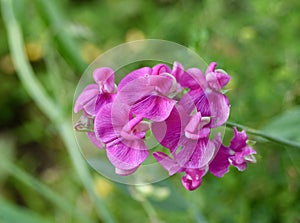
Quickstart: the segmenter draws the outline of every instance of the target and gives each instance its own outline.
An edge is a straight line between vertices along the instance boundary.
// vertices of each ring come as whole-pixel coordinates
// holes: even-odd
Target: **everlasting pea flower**
[[[84,111],[80,119],[75,125],[76,130],[87,132],[88,137],[97,147],[101,148],[105,145],[107,157],[115,168],[115,172],[120,175],[128,175],[134,173],[145,160],[149,153],[145,143],[146,132],[151,128],[152,133],[161,146],[167,148],[168,152],[157,151],[153,153],[154,158],[172,175],[179,172],[183,173],[182,184],[188,190],[194,190],[200,186],[203,178],[208,171],[219,178],[229,171],[230,164],[242,171],[246,168],[248,162],[255,162],[254,154],[256,153],[247,143],[248,138],[245,131],[238,132],[234,127],[234,135],[229,146],[223,146],[221,138],[221,134],[217,133],[214,139],[210,136],[211,130],[224,124],[228,120],[230,107],[229,101],[222,90],[230,80],[230,76],[223,71],[216,69],[217,64],[214,62],[209,65],[205,73],[196,67],[185,70],[179,62],[174,62],[172,70],[166,64],[158,64],[151,68],[145,67],[132,71],[123,78],[117,88],[114,82],[114,73],[112,69],[104,67],[95,70],[93,76],[96,83],[88,85],[79,96],[74,107],[75,112]],[[144,119],[148,119],[147,123]]]
[[[219,126],[225,123],[229,116],[229,101],[225,95],[220,91],[229,81],[231,77],[221,70],[215,70],[217,64],[213,61],[208,67],[204,75],[201,70],[197,68],[191,68],[186,70],[186,72],[182,71],[181,65],[177,64],[178,68],[173,70],[173,74],[176,78],[179,83],[184,87],[187,87],[191,90],[185,95],[184,95],[179,103],[189,112],[193,112],[194,108],[204,116],[208,116],[211,117],[211,121],[210,126],[214,128]]]
[[[96,69],[93,73],[93,78],[96,84],[91,84],[86,87],[78,97],[75,103],[74,108],[74,112],[77,113],[81,110],[84,110],[86,114],[94,117],[102,106],[113,101],[117,89],[114,80],[114,72],[111,68],[105,67]]]
[[[94,128],[96,136],[99,139],[106,145],[107,156],[111,163],[115,166],[117,175],[127,175],[133,173],[148,156],[148,150],[143,140],[145,136],[146,132],[149,128],[149,124],[142,121],[143,117],[133,117],[129,105],[123,104],[110,103],[103,106],[97,114],[95,119]]]
[[[176,101],[167,96],[172,93],[175,80],[169,73],[163,71],[169,71],[166,65],[161,65],[153,68],[145,68],[137,70],[129,74],[121,81],[118,87],[118,91],[117,100],[123,103],[125,103],[131,106],[131,110],[135,115],[144,117],[153,121],[162,121],[168,117],[173,107],[176,103]]]
[[[236,128],[234,128],[234,136],[232,139],[229,147],[226,147],[222,145],[213,161],[211,163],[209,167],[209,171],[213,174],[218,177],[223,177],[223,175],[229,171],[229,168],[230,164],[234,166],[239,170],[241,171],[245,170],[248,162],[255,163],[256,161],[254,156],[252,155],[256,154],[256,151],[251,148],[251,147],[247,145],[247,141],[248,137],[245,132],[245,131],[238,132]]]

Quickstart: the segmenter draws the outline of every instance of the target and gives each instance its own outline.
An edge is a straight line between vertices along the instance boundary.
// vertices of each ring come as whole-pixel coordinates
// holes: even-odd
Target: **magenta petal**
[[[225,173],[229,172],[229,165],[230,167],[229,156],[230,158],[229,150],[227,147],[221,146],[213,160],[209,165],[209,171],[214,175],[218,177],[223,177]]]
[[[138,101],[149,95],[153,92],[155,87],[149,85],[149,78],[147,77],[141,77],[134,80],[132,80],[125,85],[121,88],[119,88],[119,91],[117,96],[116,101],[130,105],[132,105]]]
[[[131,72],[124,77],[120,82],[118,86],[118,90],[120,90],[126,85],[130,82],[136,79],[141,77],[145,77],[146,75],[150,75],[152,73],[152,69],[149,67],[145,67],[138,69]]]
[[[183,185],[186,189],[191,191],[196,189],[201,185],[202,181],[202,177],[206,174],[206,170],[192,169],[187,169],[186,172],[186,176],[185,174],[182,178],[182,183]]]
[[[106,104],[113,102],[116,95],[117,94],[104,93],[103,94],[99,94],[96,101],[95,110],[95,114]]]
[[[123,140],[117,143],[111,143],[107,144],[106,148],[107,152],[107,156],[110,161],[116,168],[124,170],[131,170],[138,167],[147,157],[148,155],[148,151],[146,146],[142,140]]]
[[[244,130],[240,132],[238,131],[236,127],[234,127],[234,137],[232,139],[229,147],[233,150],[236,151],[240,151],[246,146],[247,146],[246,142],[248,138],[248,137],[245,131]]]
[[[193,89],[206,89],[207,87],[206,77],[205,76],[201,70],[197,68],[190,68],[186,70],[186,73],[191,76],[190,77],[189,79],[193,79],[192,85],[187,87]]]
[[[203,117],[210,117],[211,115],[211,113],[208,99],[205,93],[205,92],[200,89],[196,89],[198,90],[192,90],[183,96],[179,102],[180,105],[184,108],[187,113],[190,113],[196,109],[199,113],[200,112]]]
[[[125,176],[129,175],[133,173],[137,170],[139,166],[135,167],[137,168],[130,169],[128,170],[115,168],[115,173],[121,176]]]
[[[114,92],[115,87],[114,80],[114,72],[111,68],[105,67],[100,67],[102,68],[97,68],[93,73],[93,77],[96,83],[99,85],[100,89],[103,88],[102,90],[105,92],[111,93]]]
[[[178,172],[181,168],[176,162],[167,155],[165,153],[159,152],[154,152],[153,155],[154,157],[161,165],[163,167],[167,170],[170,176]]]
[[[185,168],[202,168],[206,166],[210,163],[214,156],[216,152],[216,148],[214,144],[208,140],[204,139],[198,141],[195,141],[189,140],[184,147],[178,154],[174,155],[176,161],[180,163],[180,165],[184,167]]]
[[[114,103],[110,103],[103,106],[97,114],[94,121],[94,130],[97,138],[101,140],[102,142],[106,144],[115,140],[119,137],[121,131],[124,125],[128,122],[129,118],[129,108],[128,106],[123,104],[115,105]],[[113,109],[111,108],[117,108],[115,109],[111,110]]]
[[[176,103],[176,101],[165,97],[163,97],[156,95],[152,95],[147,97],[141,101],[137,103],[132,106],[132,112],[137,115],[139,115],[150,120],[158,122],[165,120],[170,114],[173,108]]]
[[[93,144],[100,149],[103,149],[104,148],[104,144],[97,138],[94,132],[87,132],[87,135]]]
[[[181,63],[177,62],[176,60],[173,65],[172,72],[171,71],[172,75],[177,79],[175,80],[180,80],[182,75],[184,74],[184,69]]]
[[[206,78],[207,82],[211,89],[216,90],[214,91],[219,91],[229,82],[231,77],[228,74],[220,72],[215,72],[213,73],[208,73],[206,76]]]
[[[171,71],[169,67],[165,64],[159,64],[155,65],[152,69],[152,71],[151,75],[158,75],[164,73],[170,73]]]
[[[175,106],[172,110],[168,118],[165,120],[161,122],[156,122],[152,123],[151,129],[153,134],[158,142],[163,146],[170,149],[172,153],[179,145],[180,140],[183,136],[184,138],[183,129],[189,120],[189,116],[185,112],[180,106]]]
[[[247,146],[246,147],[245,146],[241,152],[235,152],[235,154],[229,158],[230,163],[234,166],[240,171],[244,171],[246,169],[248,161],[249,162],[254,162],[256,161],[254,156],[252,155],[256,154],[256,151],[251,148],[252,147]]]
[[[96,103],[98,95],[97,97],[97,95],[95,96],[88,102],[83,106],[83,110],[89,115],[91,116],[95,116],[96,115],[95,110]]]
[[[99,87],[95,84],[91,84],[87,86],[78,97],[75,103],[74,108],[74,112],[76,113],[83,109],[83,106],[86,104],[95,97],[99,93],[98,88]]]
[[[217,67],[217,63],[215,62],[211,62],[208,66],[206,72],[205,71],[206,74],[212,72],[214,72],[216,67]]]
[[[230,111],[230,107],[228,103],[229,102],[226,96],[220,93],[215,92],[211,92],[211,93],[207,95],[208,100],[211,113],[211,127],[214,128],[223,125],[228,119]]]
[[[166,96],[169,94],[170,90],[171,89],[173,84],[173,80],[169,77],[165,76],[154,76],[154,75],[149,77],[149,85],[154,87],[155,90],[160,93]]]

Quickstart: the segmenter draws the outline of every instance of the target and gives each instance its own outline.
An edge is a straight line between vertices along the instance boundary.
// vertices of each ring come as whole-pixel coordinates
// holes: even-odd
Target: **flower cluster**
[[[209,172],[216,176],[221,177],[228,172],[230,165],[237,167],[240,172],[244,170],[248,162],[256,162],[253,154],[257,153],[247,143],[248,138],[244,130],[240,132],[234,127],[234,135],[229,146],[222,145],[221,133],[212,134],[212,130],[224,125],[229,117],[230,107],[229,101],[223,89],[231,79],[225,71],[216,69],[217,64],[212,61],[204,74],[199,68],[190,68],[185,71],[181,63],[175,62],[172,69],[165,64],[158,64],[153,67],[144,67],[133,71],[125,76],[117,86],[114,82],[114,71],[106,67],[96,69],[93,74],[95,83],[87,86],[78,97],[74,106],[75,114],[83,109],[83,114],[74,129],[86,131],[89,138],[98,148],[105,148],[107,157],[115,168],[115,172],[120,175],[128,175],[134,173],[150,154],[145,143],[146,133],[150,130],[161,146],[162,150],[153,152],[154,158],[172,175],[178,172],[183,172],[182,183],[186,189],[193,190],[199,187],[205,174]]]

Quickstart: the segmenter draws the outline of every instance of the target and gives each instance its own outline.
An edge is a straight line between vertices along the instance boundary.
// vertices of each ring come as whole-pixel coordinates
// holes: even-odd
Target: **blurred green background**
[[[110,182],[87,166],[80,154],[73,137],[71,121],[73,97],[76,85],[87,65],[103,52],[119,44],[133,40],[147,38],[163,39],[176,42],[194,50],[208,62],[215,61],[232,76],[228,94],[232,106],[230,120],[265,131],[279,137],[300,142],[300,0],[281,0],[227,0],[213,1],[155,0],[151,1],[129,0],[1,0],[0,39],[0,193],[0,222],[130,222],[134,223],[147,222],[284,222],[300,223],[300,150],[269,142],[257,137],[249,137],[256,141],[257,163],[249,166],[244,173],[233,169],[221,180],[208,174],[204,179],[202,186],[194,192],[185,191],[180,182],[180,175],[174,176],[162,182],[144,187],[133,187]]]

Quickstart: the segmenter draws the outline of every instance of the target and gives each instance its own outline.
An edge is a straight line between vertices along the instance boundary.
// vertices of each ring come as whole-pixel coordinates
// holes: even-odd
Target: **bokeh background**
[[[257,163],[249,166],[245,172],[240,172],[233,168],[224,178],[219,179],[208,174],[198,190],[189,193],[181,186],[179,174],[162,182],[142,187],[127,186],[109,181],[90,168],[80,154],[73,136],[71,121],[73,95],[78,81],[86,68],[98,55],[119,44],[129,41],[147,38],[163,39],[176,42],[194,50],[208,62],[215,61],[233,77],[227,94],[232,103],[230,120],[267,132],[274,136],[300,142],[300,2],[296,0],[254,0],[250,1],[232,0],[211,1],[207,0],[154,0],[150,1],[130,0],[1,0],[0,37],[0,203],[0,222],[10,223],[29,222],[152,222],[283,222],[300,223],[300,149],[269,142],[258,137],[250,136],[256,143]]]

